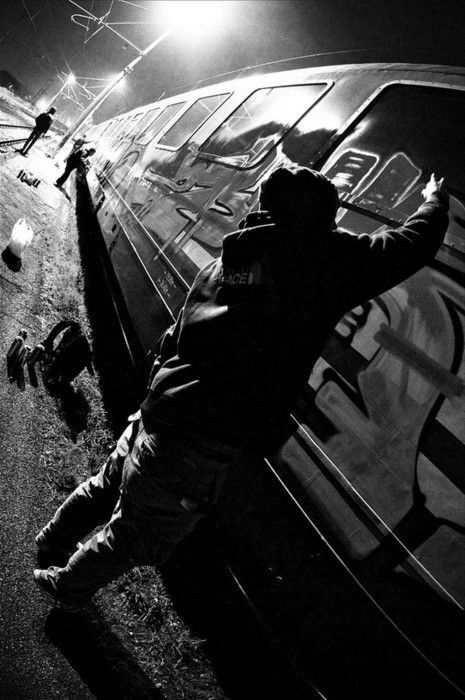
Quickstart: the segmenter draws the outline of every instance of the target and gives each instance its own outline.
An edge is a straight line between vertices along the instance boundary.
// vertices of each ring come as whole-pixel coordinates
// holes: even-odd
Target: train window
[[[160,113],[160,108],[156,108],[147,112],[142,118],[138,126],[138,133],[135,140],[139,143],[139,140],[144,134],[150,123],[154,120],[156,115]]]
[[[255,166],[275,146],[281,141],[286,134],[304,115],[327,89],[327,84],[316,84],[292,85],[258,89],[247,98],[200,147],[199,154],[242,169]]]
[[[182,114],[178,120],[160,139],[156,144],[175,149],[180,148],[192,135],[225,101],[230,95],[230,93],[210,96],[199,99],[191,105],[187,111]]]
[[[120,136],[123,140],[130,140],[134,134],[134,130],[137,123],[144,114],[140,112],[134,115],[130,116],[127,121],[126,125],[123,131]]]
[[[185,101],[177,103],[168,106],[156,115],[147,128],[146,131],[141,133],[137,139],[138,144],[147,145],[155,136],[170,120],[185,104]]]
[[[102,138],[103,136],[107,137],[113,125],[112,126],[112,122],[108,122],[103,129],[100,134],[98,138]],[[97,125],[97,127],[99,126],[101,125]]]
[[[129,117],[126,117],[121,120],[120,126],[116,134],[119,140],[121,140],[124,134],[127,129],[129,120]]]
[[[403,83],[385,87],[352,124],[322,167],[322,171],[339,185],[342,204],[338,218],[338,224],[349,231],[373,233],[378,232],[390,221],[395,225],[403,222],[422,203],[421,192],[432,171],[444,177],[451,195],[450,224],[445,243],[465,253],[465,170],[456,150],[463,139],[463,117],[465,113],[465,91]],[[424,115],[420,122],[419,115]]]
[[[116,124],[115,128],[111,135],[111,139],[115,140],[120,137],[121,134],[125,127],[125,122],[127,121],[123,118],[117,121]]]
[[[105,138],[111,138],[114,131],[116,127],[116,122],[114,121],[110,121],[107,129],[105,132]]]

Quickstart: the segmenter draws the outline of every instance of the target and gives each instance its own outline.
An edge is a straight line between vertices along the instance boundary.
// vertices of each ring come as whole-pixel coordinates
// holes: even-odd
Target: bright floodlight
[[[119,92],[123,92],[125,89],[127,85],[127,82],[125,77],[119,80],[119,81],[115,86],[115,90],[117,90]]]
[[[162,8],[166,19],[177,31],[181,31],[184,37],[189,36],[194,40],[198,37],[217,30],[224,22],[225,16],[231,7],[231,3],[227,1],[204,0],[204,1],[187,0],[183,1],[173,0],[170,2],[164,3]]]
[[[36,104],[37,109],[41,111],[46,109],[45,108],[48,106],[49,103],[47,99],[45,98],[40,98]]]
[[[76,82],[76,78],[75,78],[74,74],[71,73],[68,77],[66,82],[69,84],[74,84]]]

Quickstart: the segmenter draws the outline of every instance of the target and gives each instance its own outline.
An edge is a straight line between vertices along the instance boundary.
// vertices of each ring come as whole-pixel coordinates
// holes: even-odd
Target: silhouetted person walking
[[[288,435],[289,414],[306,385],[314,365],[335,326],[346,312],[405,280],[433,259],[444,237],[448,222],[448,195],[442,191],[442,181],[432,177],[422,192],[425,202],[401,227],[372,235],[356,235],[336,229],[335,219],[339,204],[337,189],[324,175],[306,168],[292,167],[276,169],[262,185],[260,195],[261,212],[249,213],[237,231],[224,237],[221,257],[207,265],[196,277],[175,324],[164,333],[151,374],[149,393],[101,470],[73,492],[35,539],[39,549],[69,558],[66,565],[34,570],[35,583],[54,597],[57,605],[70,612],[79,609],[98,589],[138,564],[161,564],[217,498],[236,448],[247,449],[263,455],[274,452]],[[77,549],[77,543],[102,524],[100,531]]]
[[[53,120],[51,115],[55,114],[56,110],[53,106],[47,111],[49,112],[39,114],[35,119],[36,126],[32,130],[28,138],[20,151],[21,155],[26,155],[27,153],[37,140],[49,130]]]
[[[64,183],[68,178],[72,171],[80,166],[86,165],[86,159],[92,156],[95,152],[95,148],[79,148],[71,152],[66,161],[65,170],[55,183],[55,186],[61,188]]]

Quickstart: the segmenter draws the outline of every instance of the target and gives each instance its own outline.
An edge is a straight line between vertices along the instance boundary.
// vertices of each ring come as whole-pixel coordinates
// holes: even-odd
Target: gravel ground
[[[2,194],[1,217],[1,250],[5,248],[15,221],[26,215],[35,232],[33,242],[25,254],[21,270],[13,273],[1,260],[0,277],[0,329],[2,364],[0,433],[0,548],[2,564],[0,588],[2,631],[0,639],[0,696],[6,698],[87,698],[92,696],[79,677],[46,638],[43,622],[50,604],[39,597],[32,581],[32,570],[35,565],[34,537],[53,506],[55,490],[44,467],[53,446],[66,441],[57,432],[56,404],[40,382],[35,389],[28,381],[23,387],[8,381],[6,374],[5,352],[20,328],[25,328],[32,344],[43,338],[56,317],[51,300],[47,298],[48,274],[59,256],[60,243],[74,232],[73,214],[68,202],[49,182],[54,175],[49,162],[32,155],[26,160],[11,149],[1,157],[0,184]],[[20,182],[15,176],[22,167],[32,170],[43,180],[37,189]]]

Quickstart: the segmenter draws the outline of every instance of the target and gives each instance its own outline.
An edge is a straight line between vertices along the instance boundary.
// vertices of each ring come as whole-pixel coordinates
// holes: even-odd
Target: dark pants
[[[61,187],[64,183],[68,178],[71,173],[77,166],[77,165],[72,163],[70,164],[67,160],[65,169],[61,176],[57,179],[56,184],[57,185]]]
[[[27,152],[32,146],[40,137],[42,133],[39,129],[35,128],[33,128],[29,136],[23,146],[21,150],[21,153],[25,155]]]
[[[47,544],[56,549],[74,549],[80,540],[102,523],[107,523],[72,555],[65,567],[55,569],[53,576],[58,596],[64,601],[69,600],[84,603],[101,587],[137,565],[163,563],[178,543],[189,533],[204,514],[205,508],[216,500],[226,475],[226,469],[232,460],[233,450],[197,440],[173,433],[146,434],[139,413],[130,418],[131,422],[119,440],[115,450],[100,471],[77,488],[58,510],[53,518],[42,531]]]

